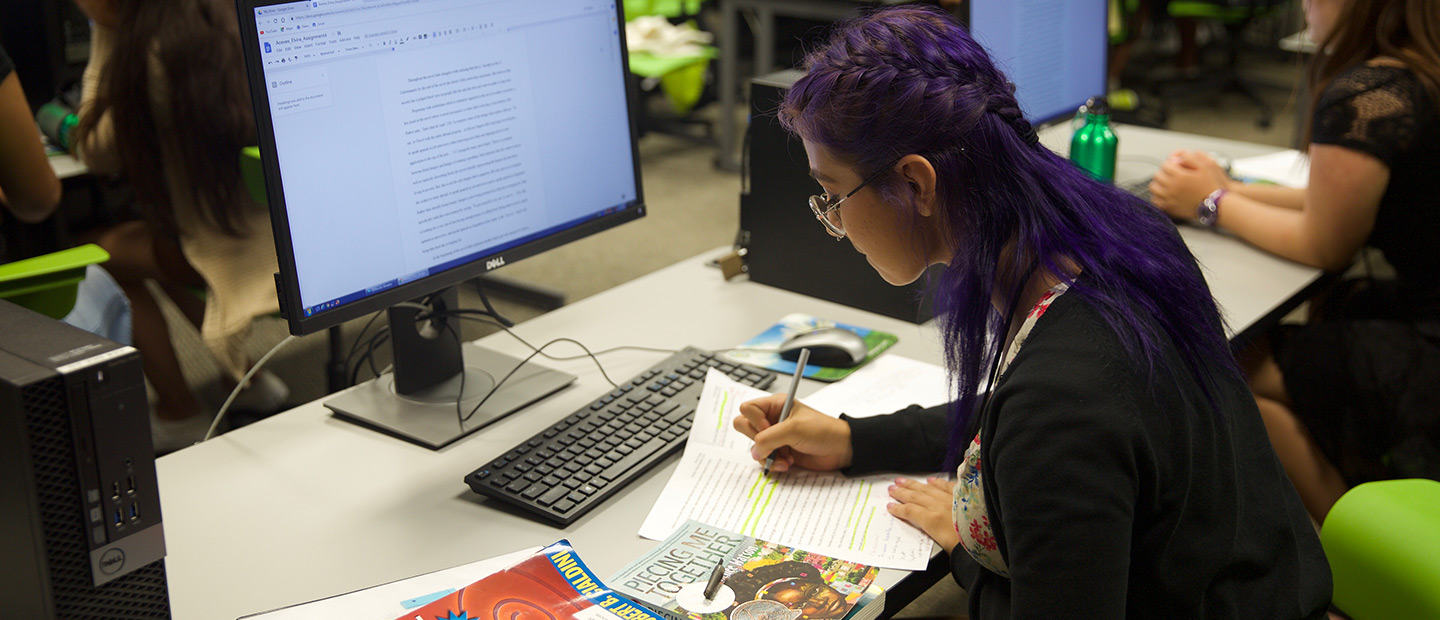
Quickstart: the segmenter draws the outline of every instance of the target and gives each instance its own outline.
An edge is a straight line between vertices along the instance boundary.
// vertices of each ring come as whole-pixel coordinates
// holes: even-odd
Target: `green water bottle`
[[[78,123],[77,115],[66,106],[58,101],[52,101],[44,104],[37,110],[36,121],[42,133],[56,146],[68,152],[72,150],[73,144],[73,129]]]
[[[1114,181],[1118,144],[1118,139],[1109,125],[1109,109],[1105,97],[1091,97],[1086,103],[1084,110],[1084,124],[1076,130],[1072,138],[1070,153],[1071,160],[1099,180],[1110,182]]]

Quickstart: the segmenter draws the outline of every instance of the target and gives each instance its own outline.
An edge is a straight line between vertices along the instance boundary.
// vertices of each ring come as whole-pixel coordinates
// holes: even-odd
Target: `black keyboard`
[[[730,363],[704,350],[688,347],[657,364],[483,466],[465,476],[465,482],[474,492],[515,505],[546,521],[566,527],[664,459],[681,450],[687,438],[708,367],[715,367],[740,382],[765,390],[773,383],[776,375],[764,370]]]

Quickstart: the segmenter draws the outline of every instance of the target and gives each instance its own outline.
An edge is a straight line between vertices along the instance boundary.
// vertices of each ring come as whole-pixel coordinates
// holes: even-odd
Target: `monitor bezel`
[[[621,48],[620,79],[626,81],[625,94],[636,197],[617,212],[599,215],[563,230],[476,258],[470,262],[307,316],[303,316],[296,264],[276,145],[257,32],[253,22],[256,8],[292,3],[297,0],[236,0],[237,16],[256,126],[256,131],[279,270],[275,277],[282,318],[286,319],[291,334],[298,336],[314,333],[465,282],[498,268],[643,217],[646,213],[640,167],[636,94],[630,84],[628,49],[624,28],[616,28]],[[611,0],[619,25],[624,23],[623,2]]]

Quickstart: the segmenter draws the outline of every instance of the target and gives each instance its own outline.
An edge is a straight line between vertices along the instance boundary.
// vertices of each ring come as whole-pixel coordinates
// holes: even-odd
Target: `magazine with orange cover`
[[[491,620],[498,618],[515,620],[662,620],[647,609],[610,590],[583,563],[567,541],[561,540],[508,568],[486,577],[417,609],[400,616],[397,620]]]

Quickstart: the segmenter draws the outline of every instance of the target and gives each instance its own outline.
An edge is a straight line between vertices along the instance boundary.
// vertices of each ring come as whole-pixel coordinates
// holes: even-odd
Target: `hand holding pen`
[[[740,414],[733,422],[735,429],[755,441],[751,449],[751,456],[762,463],[772,458],[771,470],[786,471],[795,466],[815,471],[832,471],[848,466],[851,459],[850,427],[848,423],[815,410],[796,400],[789,394],[773,394],[740,404]],[[787,409],[785,403],[790,400],[789,413],[782,420],[781,413]]]

